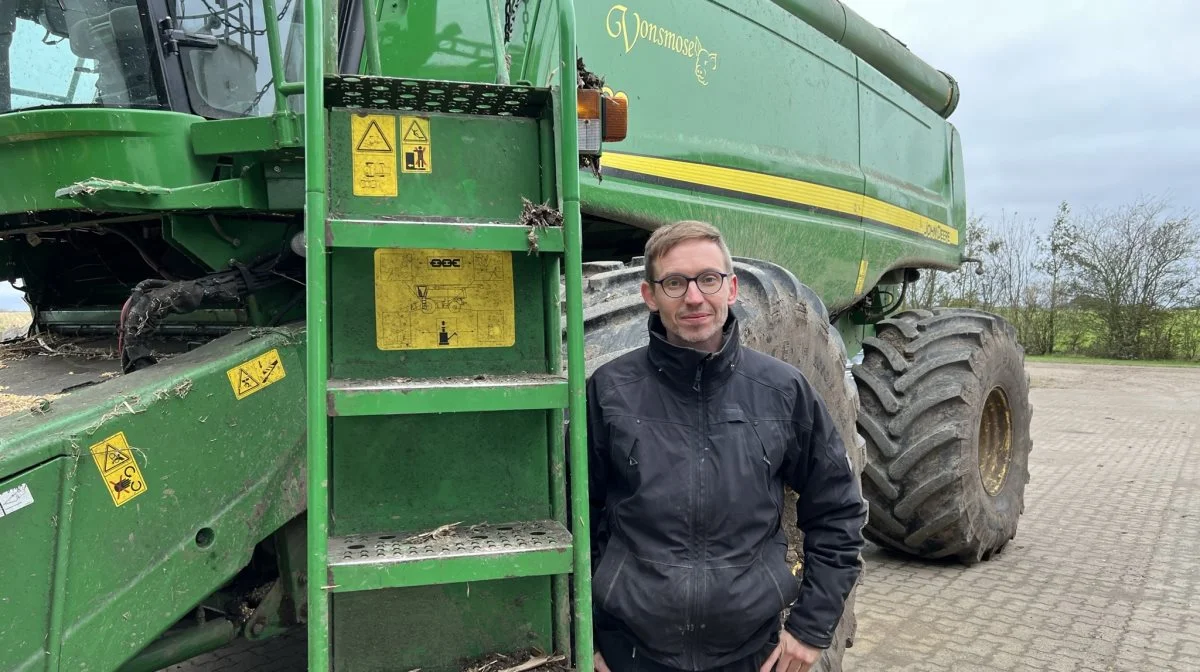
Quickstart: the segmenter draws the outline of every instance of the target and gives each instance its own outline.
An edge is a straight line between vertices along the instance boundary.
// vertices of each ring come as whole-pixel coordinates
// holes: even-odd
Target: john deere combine
[[[568,0],[303,0],[0,0],[0,266],[34,310],[30,334],[5,348],[0,387],[37,400],[0,423],[0,670],[156,670],[233,641],[307,629],[309,670],[457,670],[486,655],[542,651],[591,670],[590,571],[582,419],[584,377],[603,361],[644,343],[645,309],[638,294],[643,240],[659,224],[703,218],[724,229],[735,255],[747,343],[799,365],[824,395],[863,475],[871,540],[916,556],[986,560],[1015,534],[1027,472],[1030,413],[1022,352],[1002,319],[972,310],[904,311],[905,291],[923,269],[954,269],[964,262],[965,188],[960,137],[946,120],[958,102],[957,84],[835,0],[579,3]],[[852,600],[823,669],[837,669],[855,627]],[[802,571],[802,537],[792,529],[797,572]]]

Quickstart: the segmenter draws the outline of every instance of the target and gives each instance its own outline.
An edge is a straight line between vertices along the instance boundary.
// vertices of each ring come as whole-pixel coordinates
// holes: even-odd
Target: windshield
[[[276,108],[263,0],[155,0],[148,6],[146,0],[0,0],[0,113],[37,107],[73,105],[168,108],[214,118],[272,114]],[[285,80],[296,82],[303,81],[303,36],[301,0],[276,0],[276,13]],[[302,112],[302,96],[293,96],[288,102],[293,111]]]
[[[182,68],[193,110],[205,116],[216,117],[271,114],[275,107],[275,97],[270,93],[273,82],[263,0],[174,0],[173,14],[177,19],[177,26],[193,38],[209,38],[211,43],[189,47],[181,44]],[[278,0],[276,4],[285,81],[303,81],[303,30],[300,8],[303,0]],[[301,110],[303,100],[293,96],[291,103],[295,112]]]
[[[0,0],[0,112],[52,105],[72,104],[134,106],[162,106],[165,100],[152,73],[151,47],[144,28],[151,23],[136,0]]]

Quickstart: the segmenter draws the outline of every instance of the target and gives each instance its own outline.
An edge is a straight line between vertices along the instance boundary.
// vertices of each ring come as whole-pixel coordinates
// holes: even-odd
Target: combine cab
[[[870,502],[869,538],[915,556],[976,562],[997,553],[1016,532],[1030,447],[1028,394],[1022,353],[1008,324],[986,312],[904,310],[905,291],[922,270],[959,268],[966,215],[960,137],[946,120],[958,102],[957,84],[835,0],[618,4],[541,0],[402,2],[295,0],[0,1],[0,268],[34,310],[29,334],[5,345],[0,389],[36,400],[0,420],[0,527],[10,540],[0,558],[0,668],[16,670],[155,670],[235,641],[307,629],[309,670],[459,670],[488,655],[556,654],[583,671],[591,667],[590,554],[585,506],[587,473],[581,431],[584,378],[601,363],[644,343],[646,312],[638,293],[644,240],[655,227],[680,219],[710,220],[727,234],[744,294],[736,307],[749,344],[801,367],[830,405]],[[853,598],[821,669],[836,670],[855,630]],[[789,527],[797,573],[803,565],[803,535]]]

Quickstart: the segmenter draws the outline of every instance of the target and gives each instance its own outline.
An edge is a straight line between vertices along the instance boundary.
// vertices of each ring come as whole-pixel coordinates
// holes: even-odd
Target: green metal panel
[[[662,223],[688,217],[713,221],[727,234],[733,254],[775,261],[794,272],[832,307],[841,308],[858,298],[860,260],[869,260],[863,292],[887,269],[909,265],[957,265],[959,245],[937,239],[964,229],[962,193],[952,186],[951,168],[962,152],[948,141],[950,124],[848,50],[783,8],[815,3],[741,4],[717,1],[668,0],[654,3],[590,3],[580,7],[580,48],[589,69],[603,76],[611,93],[629,99],[629,137],[605,151],[603,182],[583,172],[583,210],[591,215],[651,229]],[[540,68],[552,67],[550,54],[544,54]]]
[[[329,140],[336,149],[330,155],[330,213],[338,219],[352,212],[358,220],[374,215],[386,218],[421,216],[452,216],[480,221],[517,222],[522,208],[521,195],[533,196],[540,192],[539,137],[537,121],[524,118],[429,114],[418,115],[429,118],[433,173],[399,173],[398,195],[393,198],[356,198],[353,194],[353,176],[349,148],[352,143],[349,111],[333,111],[329,121]],[[403,138],[402,129],[397,128],[395,138]],[[402,114],[395,113],[397,126]]]
[[[867,196],[885,201],[941,222],[952,222],[949,147],[945,130],[947,126],[936,114],[905,95],[899,87],[863,63],[859,70],[859,84],[862,167],[866,178],[865,191]],[[895,180],[896,175],[902,175],[904,180]]]
[[[433,350],[379,350],[376,340],[374,266],[371,249],[338,249],[330,261],[331,281],[337,289],[337,300],[329,303],[330,329],[337,339],[330,352],[331,377],[342,379],[371,379],[393,376],[414,377],[429,376],[450,377],[546,371],[547,353],[543,319],[542,275],[548,263],[547,256],[512,253],[515,306],[515,344],[510,348],[456,348],[451,355]]]
[[[516,645],[552,651],[549,579],[545,577],[522,578],[338,594],[333,595],[339,628],[334,638],[334,669],[358,672],[390,672],[420,668],[424,672],[458,672],[468,668],[471,659],[511,649]]]
[[[6,166],[21,166],[21,170],[5,170],[4,188],[0,193],[0,214],[61,209],[77,207],[70,201],[57,198],[55,192],[76,182],[96,178],[173,188],[207,182],[213,171],[213,161],[196,157],[190,152],[189,127],[199,119],[185,115],[155,111],[103,109],[48,109],[0,115],[0,163]]]
[[[397,531],[429,532],[446,524],[549,519],[551,515],[546,411],[517,411],[461,414],[448,413],[407,416],[338,418],[333,421],[332,494],[335,516],[330,533],[338,535],[389,533]]]
[[[286,142],[281,139],[280,122],[276,116],[213,120],[201,120],[194,123],[191,129],[191,151],[198,156],[216,156],[238,154],[270,153],[290,147],[303,148],[303,143],[298,140]],[[302,116],[295,123],[302,125],[303,121]]]
[[[59,659],[51,632],[52,621],[59,621],[56,631],[61,634],[61,613],[64,595],[55,598],[54,581],[62,577],[55,562],[56,555],[64,550],[59,547],[69,541],[70,529],[69,520],[60,525],[60,508],[69,493],[62,488],[66,473],[73,463],[63,456],[18,474],[0,480],[0,530],[7,541],[0,551],[0,584],[3,588],[3,597],[0,601],[0,667],[13,671],[22,663],[30,661],[27,669],[50,669],[49,664]],[[35,613],[41,617],[30,618]]]
[[[267,221],[239,218],[196,215],[173,215],[164,218],[164,237],[176,247],[212,271],[227,269],[231,260],[248,263],[261,255],[275,252],[287,244],[299,227],[289,222]]]
[[[6,544],[0,554],[0,585],[38,592],[20,601],[0,601],[0,609],[47,610],[44,619],[14,619],[16,612],[1,617],[5,624],[29,620],[53,633],[47,641],[21,624],[20,637],[4,637],[0,653],[0,669],[60,669],[111,670],[133,656],[248,563],[253,546],[303,511],[305,487],[302,410],[291,402],[303,393],[302,334],[280,329],[255,339],[247,332],[235,333],[145,370],[73,392],[51,403],[48,413],[16,415],[0,420],[0,483],[29,483],[36,504],[0,518],[6,538],[30,540],[30,544]],[[112,493],[128,465],[120,456],[112,458],[122,470],[103,475],[92,454],[92,446],[103,446],[120,432],[145,486],[116,505]],[[238,401],[228,371],[272,349],[278,352],[285,376]]]

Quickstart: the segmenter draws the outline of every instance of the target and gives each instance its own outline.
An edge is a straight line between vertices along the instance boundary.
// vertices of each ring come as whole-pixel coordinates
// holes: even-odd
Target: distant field
[[[31,413],[30,409],[38,402],[36,397],[16,395],[7,393],[4,386],[0,386],[0,417],[18,413]],[[28,325],[31,320],[30,313],[22,311],[0,311],[0,335],[7,330],[15,328],[22,328]],[[0,351],[0,368],[5,368],[5,354]]]
[[[1200,361],[1176,360],[1123,360],[1064,355],[1032,355],[1026,357],[1027,361],[1045,363],[1089,365],[1135,366],[1148,367],[1200,367]]]
[[[23,311],[0,311],[0,331],[10,328],[17,327],[25,327],[30,323],[31,319],[30,313]]]

